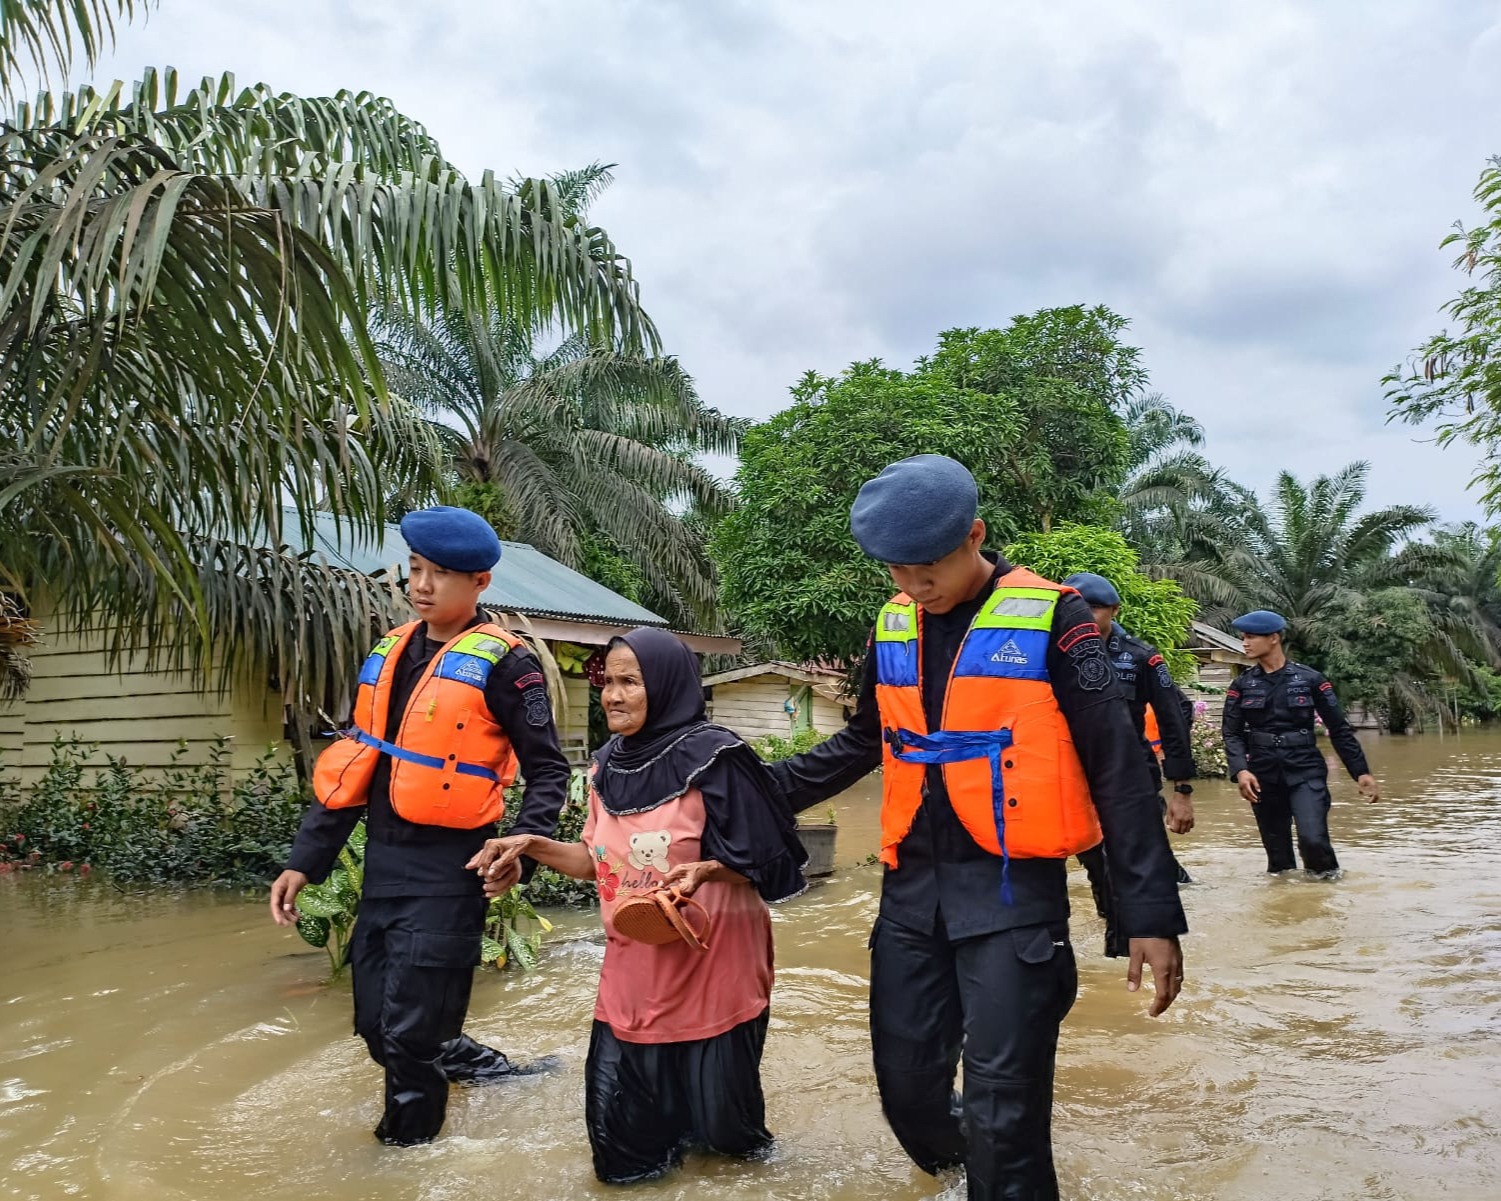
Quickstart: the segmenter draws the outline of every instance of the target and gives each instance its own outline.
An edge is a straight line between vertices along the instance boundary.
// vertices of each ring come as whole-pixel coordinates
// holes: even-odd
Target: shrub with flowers
[[[1203,701],[1195,703],[1195,717],[1190,729],[1192,751],[1199,778],[1225,778],[1229,769],[1220,724],[1206,717],[1207,707]]]

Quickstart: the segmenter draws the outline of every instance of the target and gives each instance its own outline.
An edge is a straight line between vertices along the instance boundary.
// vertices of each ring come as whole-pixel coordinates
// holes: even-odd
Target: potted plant
[[[810,823],[800,819],[797,823],[797,833],[809,859],[804,874],[809,878],[827,876],[833,874],[837,826],[837,813],[831,804],[826,811],[826,820],[821,823]]]

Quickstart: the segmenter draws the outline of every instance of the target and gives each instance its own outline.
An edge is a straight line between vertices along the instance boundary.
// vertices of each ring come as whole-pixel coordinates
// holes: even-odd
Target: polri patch
[[[1112,671],[1097,630],[1091,638],[1087,633],[1071,639],[1065,648],[1061,639],[1059,644],[1073,664],[1080,687],[1087,691],[1101,691],[1111,682]],[[1068,633],[1076,634],[1077,629]]]
[[[551,723],[552,715],[545,687],[539,684],[534,684],[523,691],[523,700],[528,724],[535,727],[545,727]]]
[[[544,676],[539,672],[531,672],[521,677],[515,682],[515,686],[520,690],[524,691],[529,687],[545,683]]]

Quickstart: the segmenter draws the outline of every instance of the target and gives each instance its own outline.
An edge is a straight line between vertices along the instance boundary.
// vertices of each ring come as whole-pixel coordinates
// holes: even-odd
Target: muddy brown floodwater
[[[1201,883],[1186,890],[1188,983],[1177,1007],[1155,1022],[1124,988],[1121,966],[1103,959],[1082,871],[1071,876],[1082,987],[1059,1056],[1055,1137],[1066,1198],[1280,1199],[1421,1198],[1496,1201],[1501,1185],[1501,732],[1366,741],[1389,799],[1367,808],[1340,773],[1332,827],[1347,873],[1335,883],[1268,877],[1249,813],[1227,784],[1200,787],[1197,831],[1177,841],[1179,856]],[[582,1122],[582,1069],[601,948],[592,914],[564,916],[535,974],[479,975],[468,1029],[514,1054],[560,1054],[560,1074],[455,1092],[445,1135],[431,1147],[397,1151],[373,1144],[381,1078],[351,1034],[347,985],[322,986],[327,960],[270,924],[259,901],[200,895],[126,895],[98,881],[14,876],[0,881],[0,1184],[4,1196],[122,1201],[371,1201],[622,1196],[593,1182]],[[871,781],[839,803],[839,874],[776,912],[778,974],[764,1076],[777,1147],[769,1162],[746,1164],[696,1157],[668,1180],[629,1191],[633,1199],[911,1199],[963,1193],[912,1169],[881,1121],[868,1062],[865,941],[877,903],[878,870],[854,865],[876,846],[876,793]]]

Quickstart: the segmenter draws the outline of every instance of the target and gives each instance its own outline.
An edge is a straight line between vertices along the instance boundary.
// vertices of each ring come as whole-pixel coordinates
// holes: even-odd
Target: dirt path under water
[[[1066,1197],[1301,1201],[1415,1197],[1496,1201],[1501,1187],[1501,732],[1367,742],[1390,800],[1369,809],[1341,777],[1332,827],[1347,873],[1335,884],[1267,877],[1249,813],[1227,784],[1200,787],[1198,829],[1176,846],[1200,884],[1184,891],[1193,932],[1186,944],[1189,981],[1177,1008],[1156,1022],[1124,988],[1121,966],[1103,960],[1082,871],[1071,875],[1082,994],[1064,1029],[1054,1135]],[[121,1201],[275,1201],[621,1197],[593,1182],[582,1124],[582,1069],[600,949],[592,914],[564,918],[535,973],[480,974],[468,1029],[517,1055],[559,1053],[559,1075],[455,1092],[445,1136],[433,1146],[403,1151],[374,1145],[381,1079],[350,1032],[347,987],[320,987],[327,960],[271,926],[260,903],[213,896],[129,896],[96,881],[33,877],[0,882],[0,1195]],[[740,1164],[695,1157],[674,1177],[630,1191],[633,1199],[904,1199],[956,1194],[910,1167],[881,1121],[868,1060],[865,941],[876,906],[877,869],[852,866],[777,912],[778,976],[764,1077],[777,1148],[768,1163]],[[839,862],[853,865],[876,847],[875,789],[868,785],[841,800]]]

